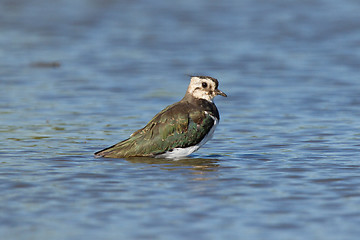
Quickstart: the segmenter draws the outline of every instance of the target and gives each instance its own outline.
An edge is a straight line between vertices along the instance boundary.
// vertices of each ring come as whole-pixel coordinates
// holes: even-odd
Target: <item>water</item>
[[[52,1],[2,0],[0,4],[0,122],[1,141],[0,160],[0,239],[283,239],[357,239],[360,233],[360,142],[360,84],[359,77],[360,55],[360,2],[351,0],[307,1],[164,1]],[[141,127],[164,107],[182,98],[189,81],[187,74],[206,74],[220,79],[220,87],[229,97],[215,99],[222,118],[213,139],[188,159],[177,161],[153,159],[94,159],[92,153],[122,140]]]

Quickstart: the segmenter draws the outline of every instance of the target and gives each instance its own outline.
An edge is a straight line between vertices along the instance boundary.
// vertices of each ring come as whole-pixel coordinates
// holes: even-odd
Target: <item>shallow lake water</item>
[[[346,0],[283,1],[279,0],[169,1],[62,0],[58,1],[30,0],[2,0],[0,4],[0,130],[1,138],[0,163],[0,239],[272,239],[358,239],[360,219],[360,1]],[[228,98],[217,97],[215,101],[221,114],[221,120],[212,140],[187,159],[176,161],[146,158],[116,159],[93,158],[94,152],[126,138],[134,131],[142,127],[160,110],[183,97],[191,74],[209,75],[219,79],[221,90],[228,94]]]

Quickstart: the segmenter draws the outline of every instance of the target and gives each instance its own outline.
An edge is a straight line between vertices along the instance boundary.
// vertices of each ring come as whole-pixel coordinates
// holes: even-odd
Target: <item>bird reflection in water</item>
[[[127,161],[133,163],[147,164],[159,167],[160,169],[169,171],[182,170],[192,170],[185,173],[188,174],[192,174],[198,176],[192,180],[206,180],[213,179],[214,175],[208,173],[215,172],[219,169],[220,165],[220,159],[192,158],[187,158],[176,160],[154,158],[144,157],[132,157],[123,159]]]

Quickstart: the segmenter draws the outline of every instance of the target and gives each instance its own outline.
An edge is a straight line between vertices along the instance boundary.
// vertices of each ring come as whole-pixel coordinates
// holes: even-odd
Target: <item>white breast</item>
[[[196,145],[190,147],[184,148],[175,148],[171,151],[166,152],[162,154],[156,156],[156,158],[166,158],[179,159],[187,156],[196,151],[208,141],[211,139],[218,124],[218,119],[211,115],[207,112],[205,111],[206,114],[210,116],[214,120],[214,124],[208,133],[201,141],[201,142]]]

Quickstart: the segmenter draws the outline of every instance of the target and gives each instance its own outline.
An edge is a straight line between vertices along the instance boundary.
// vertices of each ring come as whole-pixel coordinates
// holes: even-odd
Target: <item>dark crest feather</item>
[[[201,76],[203,75],[199,76],[195,75],[190,75],[190,77],[197,77],[201,79],[211,79],[215,84],[216,88],[218,88],[219,83],[217,79],[209,76]]]

